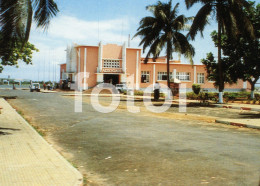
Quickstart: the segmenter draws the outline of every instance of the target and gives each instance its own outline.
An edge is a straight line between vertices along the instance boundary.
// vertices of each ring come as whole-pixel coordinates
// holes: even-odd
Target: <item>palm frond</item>
[[[45,29],[47,28],[49,24],[52,17],[56,16],[57,12],[59,11],[57,5],[54,1],[55,0],[35,0],[34,7],[35,10],[34,19],[36,23],[37,27],[41,27]]]
[[[197,35],[197,32],[200,32],[202,37],[203,37],[203,32],[206,25],[209,24],[208,19],[208,18],[213,10],[213,8],[212,4],[208,3],[201,8],[195,17],[192,25],[188,34],[188,38],[189,37],[193,40],[194,40],[196,35]]]
[[[182,33],[176,32],[174,35],[174,36],[172,44],[174,47],[174,51],[184,55],[187,58],[189,58],[191,64],[193,64],[193,59],[191,58],[193,58],[195,54],[195,50],[191,44],[189,42],[187,38],[188,37],[185,37]]]
[[[1,34],[0,41],[0,54],[2,55],[8,53],[15,44],[15,40],[18,40],[21,34],[22,33],[17,33],[20,31],[20,27],[19,29],[21,19],[20,18],[20,5],[18,0],[12,0],[8,1],[0,1],[0,28],[0,36]]]
[[[243,10],[243,7],[239,5],[241,4],[235,3],[231,3],[229,7],[230,13],[234,18],[234,22],[236,27],[236,30],[242,34],[248,34],[251,38],[255,38],[254,29],[252,24],[250,20],[247,16]]]
[[[29,39],[30,32],[32,23],[33,12],[31,0],[26,0],[27,5],[26,6],[26,12],[27,14],[26,19],[27,19],[25,28],[25,32],[24,36],[25,34],[24,40],[27,42]]]
[[[185,0],[185,2],[187,9],[191,8],[194,4],[199,3],[206,4],[214,2],[216,0]]]

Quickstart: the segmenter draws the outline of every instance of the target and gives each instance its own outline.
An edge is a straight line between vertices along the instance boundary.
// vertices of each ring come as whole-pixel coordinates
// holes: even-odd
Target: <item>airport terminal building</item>
[[[76,75],[79,72],[87,74],[89,76],[82,81],[84,89],[94,87],[100,83],[125,84],[129,87],[137,90],[144,89],[153,84],[157,81],[161,84],[167,84],[166,77],[167,72],[166,57],[160,57],[155,60],[151,59],[145,65],[143,56],[141,58],[142,49],[138,48],[132,48],[127,46],[126,43],[120,46],[115,44],[109,44],[103,45],[101,41],[98,46],[78,45],[74,44],[67,47],[67,54],[66,63],[60,65],[60,79],[63,80],[75,81]],[[217,91],[214,87],[213,82],[206,79],[207,73],[204,65],[193,65],[181,63],[181,60],[171,60],[170,63],[171,80],[175,83],[181,84],[186,83],[187,91],[191,91],[192,84],[200,84],[202,88],[211,91]],[[250,88],[250,83],[239,80],[237,84],[231,85],[225,85],[225,91],[239,91]]]

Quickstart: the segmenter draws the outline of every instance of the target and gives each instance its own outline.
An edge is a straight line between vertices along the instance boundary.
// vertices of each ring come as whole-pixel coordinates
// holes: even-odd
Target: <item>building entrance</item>
[[[109,83],[115,85],[120,83],[119,80],[119,75],[117,74],[104,74],[104,83]]]

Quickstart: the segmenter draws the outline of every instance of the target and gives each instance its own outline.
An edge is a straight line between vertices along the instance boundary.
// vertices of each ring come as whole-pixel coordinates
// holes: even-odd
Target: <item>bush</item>
[[[187,99],[196,100],[198,99],[198,95],[193,92],[188,92],[186,95]]]
[[[193,92],[197,95],[200,93],[201,88],[199,84],[193,84],[192,87]]]
[[[230,94],[227,96],[228,100],[234,101],[235,100],[237,96],[233,93],[231,94]]]
[[[213,101],[217,100],[218,98],[218,93],[208,93],[208,98]]]
[[[134,95],[141,96],[143,96],[144,92],[143,91],[139,91],[135,90],[134,93]]]
[[[260,101],[260,94],[255,94],[255,99]]]

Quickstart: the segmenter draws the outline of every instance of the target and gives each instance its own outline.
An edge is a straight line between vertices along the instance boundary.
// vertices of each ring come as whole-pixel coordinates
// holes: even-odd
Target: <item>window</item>
[[[197,83],[202,84],[206,83],[205,82],[205,78],[204,73],[198,73],[197,76]]]
[[[176,74],[176,78],[182,81],[190,81],[190,73],[188,72],[177,72]]]
[[[149,83],[150,77],[150,72],[148,71],[141,71],[141,83]]]
[[[120,68],[120,61],[118,60],[104,60],[104,68]]]
[[[158,72],[158,75],[157,80],[160,80],[158,81],[163,80],[167,80],[167,72]],[[170,79],[172,79],[172,72],[170,72]]]

